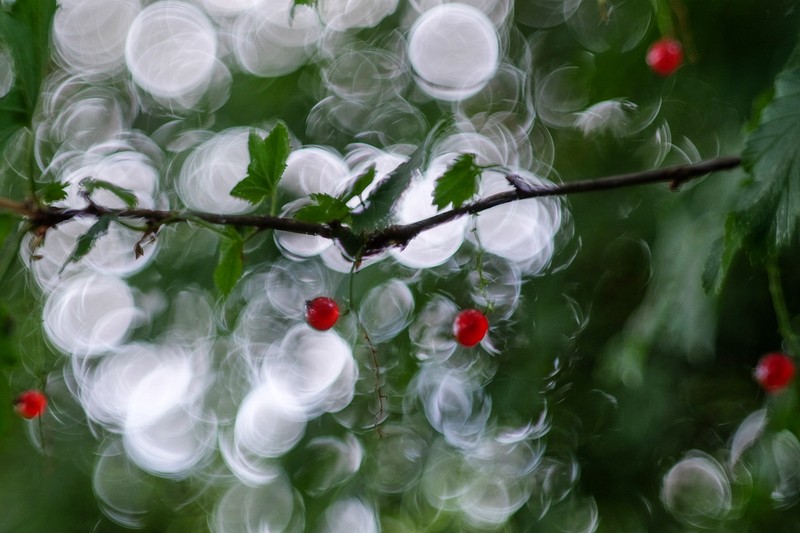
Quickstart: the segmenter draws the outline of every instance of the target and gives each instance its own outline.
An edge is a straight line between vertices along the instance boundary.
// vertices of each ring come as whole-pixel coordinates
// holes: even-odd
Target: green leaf
[[[352,214],[352,227],[357,232],[365,232],[374,231],[386,226],[391,220],[395,207],[401,196],[410,183],[412,177],[425,162],[430,146],[451,126],[452,120],[442,120],[434,128],[424,141],[411,155],[408,160],[401,164],[379,182],[367,200],[368,205],[362,212]]]
[[[0,40],[9,49],[14,63],[15,85],[21,97],[19,103],[27,117],[25,124],[30,122],[38,97],[42,79],[49,64],[50,54],[50,30],[57,5],[55,0],[18,0],[9,7],[0,8]]]
[[[294,7],[302,5],[315,6],[317,2],[317,0],[294,0],[293,4],[293,8]]]
[[[100,180],[92,178],[83,178],[80,183],[82,190],[82,195],[88,198],[98,189],[105,190],[117,196],[127,207],[132,208],[136,207],[138,203],[136,195],[130,190],[119,186],[104,180]]]
[[[113,217],[109,215],[105,215],[100,217],[89,229],[89,230],[78,238],[74,250],[61,268],[62,271],[69,263],[78,261],[89,253],[97,240],[99,238],[106,234]]]
[[[791,58],[789,67],[777,76],[774,100],[763,110],[759,126],[748,138],[742,157],[744,166],[755,179],[751,194],[755,193],[754,200],[747,209],[756,209],[776,203],[770,236],[771,246],[782,248],[788,245],[794,237],[797,226],[797,218],[800,212],[800,121],[800,51],[796,51]]]
[[[798,218],[800,214],[800,109],[800,45],[793,52],[783,70],[777,77],[772,101],[762,109],[758,125],[749,135],[742,155],[743,165],[752,178],[742,189],[740,196],[745,199],[742,206],[727,217],[725,235],[720,245],[709,258],[703,278],[705,288],[716,293],[720,290],[733,259],[739,250],[745,250],[752,260],[759,261],[788,247],[796,237]]]
[[[67,197],[66,187],[69,186],[65,183],[61,182],[50,182],[43,185],[38,189],[39,196],[45,203],[49,204],[63,200]]]
[[[295,215],[295,219],[308,222],[319,223],[324,223],[345,220],[350,214],[350,209],[344,201],[323,193],[315,193],[310,195],[311,200],[316,203],[303,206]]]
[[[255,132],[251,132],[248,141],[248,146],[250,158],[246,177],[234,186],[230,193],[234,197],[240,198],[256,205],[267,198],[272,199],[277,192],[277,185],[285,170],[290,149],[288,131],[285,125],[279,122],[262,141]]]
[[[459,208],[477,192],[477,180],[483,169],[475,163],[475,154],[462,154],[450,165],[445,173],[436,180],[432,203],[441,210],[451,203],[454,208]]]
[[[4,280],[10,266],[18,257],[18,253],[25,232],[22,225],[14,215],[0,215],[0,233],[3,243],[2,248],[0,248],[0,283]]]
[[[339,197],[340,200],[346,202],[355,197],[360,196],[369,185],[373,182],[376,175],[376,168],[374,164],[371,164],[364,172],[358,176],[348,188]]]
[[[219,255],[218,262],[213,275],[214,282],[219,291],[225,296],[229,294],[241,277],[243,272],[244,246],[244,242],[239,234],[233,230],[228,232],[230,236],[221,238],[219,245]]]

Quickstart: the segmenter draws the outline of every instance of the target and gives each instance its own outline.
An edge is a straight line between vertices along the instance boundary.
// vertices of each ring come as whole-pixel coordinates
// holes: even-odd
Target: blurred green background
[[[569,197],[573,237],[554,263],[566,266],[525,281],[521,305],[512,323],[499,326],[504,339],[496,376],[486,386],[493,399],[493,413],[512,422],[532,413],[546,400],[553,426],[548,437],[547,454],[573,454],[581,471],[573,494],[594,496],[603,532],[694,530],[671,516],[659,502],[664,474],[690,450],[700,450],[718,458],[744,418],[765,405],[771,410],[770,430],[800,433],[797,388],[769,399],[752,379],[752,370],[762,353],[780,350],[782,345],[763,269],[738,256],[719,298],[707,296],[700,285],[709,250],[723,232],[726,214],[736,206],[744,172],[736,170],[686,185],[677,194],[659,185]],[[670,79],[655,78],[643,64],[647,44],[659,38],[653,25],[643,43],[630,51],[594,54],[591,101],[656,93],[663,97],[660,113],[669,123],[674,143],[689,138],[704,158],[739,153],[758,98],[771,91],[774,78],[797,43],[799,17],[797,1],[746,1],[686,0],[686,34],[693,44],[692,60]],[[86,428],[55,456],[39,454],[28,440],[39,428],[16,417],[11,402],[21,390],[43,386],[49,372],[61,364],[61,357],[42,340],[40,293],[26,277],[13,245],[3,249],[3,259],[14,258],[0,286],[0,403],[9,407],[0,411],[0,531],[12,533],[56,531],[123,531],[100,511],[92,490],[92,439]],[[214,130],[279,118],[302,138],[320,74],[311,64],[288,76],[267,80],[236,73],[230,99],[215,115]],[[581,132],[540,126],[552,135],[555,154],[551,179],[567,181],[647,169],[650,159],[629,140],[606,136],[587,138]],[[737,510],[723,520],[703,526],[714,531],[799,531],[800,511],[795,504],[777,508],[771,497],[773,475],[767,466],[736,487]],[[145,531],[192,531],[206,528],[205,512],[216,495],[211,491],[180,511],[170,508],[171,492],[182,490],[165,482],[154,487],[156,503]],[[800,305],[799,247],[795,247],[779,259],[788,306],[795,324]],[[535,510],[525,506],[505,528],[509,531],[572,531],[558,511],[537,522]],[[537,35],[546,51],[567,56],[579,47],[564,24],[543,31],[519,25],[524,36]],[[210,284],[213,260],[194,264],[189,273],[156,266],[166,287],[174,279]],[[405,340],[383,349],[403,360],[395,372],[400,385],[414,372]],[[465,282],[459,275],[429,281],[436,291],[456,295]],[[387,273],[367,273],[356,279],[356,294],[364,293]],[[14,216],[0,216],[0,237],[19,230]],[[276,259],[274,248],[247,259],[251,265]],[[393,26],[389,19],[377,28],[363,31],[365,41]],[[310,498],[305,504],[311,517],[317,504]],[[382,510],[401,503],[386,497]],[[428,118],[433,122],[440,111],[431,105]],[[556,360],[562,371],[548,379]],[[155,124],[138,124],[143,129],[153,131]],[[439,530],[456,530],[446,522]],[[287,464],[303,459],[289,455]]]

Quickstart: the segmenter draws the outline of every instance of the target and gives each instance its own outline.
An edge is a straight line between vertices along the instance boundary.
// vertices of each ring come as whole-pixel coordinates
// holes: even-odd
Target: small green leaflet
[[[724,237],[715,246],[709,258],[703,278],[704,287],[711,292],[719,292],[734,257],[740,249],[746,250],[752,259],[759,260],[779,252],[791,244],[796,237],[798,217],[800,213],[800,107],[800,46],[793,51],[783,71],[777,75],[773,100],[762,110],[758,126],[748,136],[742,158],[744,167],[752,178],[742,190],[740,196],[746,201],[740,209],[728,215]]]
[[[350,209],[345,202],[339,199],[323,193],[314,193],[309,196],[314,203],[302,207],[295,215],[295,219],[307,222],[318,223],[324,223],[336,221],[342,221],[350,215]]]
[[[298,220],[315,223],[344,222],[351,222],[351,209],[347,204],[352,198],[360,196],[363,192],[372,182],[376,175],[375,165],[370,165],[364,172],[355,178],[350,186],[343,193],[336,197],[323,193],[315,193],[308,195],[313,203],[302,207],[294,216]]]
[[[248,146],[250,158],[246,177],[234,186],[230,193],[234,197],[240,198],[256,205],[266,199],[271,199],[277,192],[277,185],[285,170],[290,148],[288,131],[285,125],[279,121],[265,139],[260,139],[255,131],[249,133]]]
[[[127,207],[132,208],[136,207],[138,203],[136,195],[130,190],[119,186],[104,180],[100,180],[92,178],[85,178],[80,181],[81,190],[81,195],[88,199],[96,190],[105,190],[117,196]]]
[[[67,198],[67,194],[66,190],[67,184],[60,182],[50,182],[41,186],[37,191],[40,197],[45,203],[50,204],[63,200]]]
[[[354,180],[350,187],[343,192],[339,197],[340,200],[347,202],[353,198],[361,195],[374,180],[376,176],[376,168],[374,164],[372,164],[361,174]]]
[[[425,162],[428,151],[435,140],[451,127],[452,119],[440,121],[427,137],[410,156],[408,160],[401,164],[379,182],[367,200],[368,204],[364,211],[352,215],[352,227],[357,232],[365,232],[374,231],[386,226],[392,218],[395,206],[410,183],[412,177]]]
[[[231,229],[225,233],[229,236],[220,237],[218,262],[213,275],[214,282],[219,291],[225,296],[229,294],[243,274],[244,242],[240,235],[235,230]]]
[[[452,203],[454,208],[459,208],[477,192],[477,180],[483,169],[475,163],[475,155],[467,153],[459,156],[448,168],[445,173],[436,180],[432,204],[441,209]]]
[[[113,219],[112,215],[103,215],[89,229],[89,230],[78,238],[74,250],[61,268],[62,272],[70,262],[76,262],[80,260],[89,253],[97,240],[107,233],[110,224]]]

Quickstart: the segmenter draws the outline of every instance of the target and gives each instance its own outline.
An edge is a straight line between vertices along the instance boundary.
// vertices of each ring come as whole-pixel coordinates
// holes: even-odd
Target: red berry
[[[306,302],[306,310],[305,314],[307,323],[315,329],[322,331],[328,330],[334,326],[339,317],[339,307],[335,300],[328,297],[318,297]]]
[[[456,317],[453,326],[453,333],[458,343],[466,347],[471,347],[477,344],[483,339],[487,332],[489,327],[489,323],[485,315],[481,312],[475,309],[467,309],[459,313]]]
[[[795,374],[795,364],[792,358],[784,353],[769,353],[761,357],[754,372],[754,378],[765,391],[772,393],[777,392],[785,388],[792,380]]]
[[[665,77],[670,75],[683,63],[683,52],[681,42],[670,38],[664,38],[651,45],[647,52],[646,61],[652,71],[661,76]]]
[[[14,408],[23,418],[30,419],[40,416],[44,412],[47,402],[45,395],[41,392],[36,390],[29,390],[19,395],[14,402]]]

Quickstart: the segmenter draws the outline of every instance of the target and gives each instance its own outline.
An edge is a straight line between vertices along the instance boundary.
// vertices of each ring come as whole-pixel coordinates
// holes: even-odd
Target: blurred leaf
[[[16,87],[21,93],[22,97],[21,103],[28,118],[27,123],[32,115],[38,98],[41,82],[50,59],[50,29],[56,8],[56,0],[19,0],[0,10],[0,40],[9,48],[14,64]]]
[[[250,158],[246,177],[238,183],[229,193],[233,196],[257,204],[267,198],[271,198],[276,192],[278,183],[285,170],[290,149],[288,131],[285,125],[279,121],[265,139],[261,140],[255,132],[251,132],[248,141],[248,146]]]
[[[374,190],[367,200],[368,205],[362,212],[353,214],[353,229],[357,232],[367,232],[377,230],[387,225],[391,219],[396,205],[403,193],[410,183],[412,176],[424,165],[429,147],[451,126],[452,120],[442,120],[430,133],[422,144],[420,144],[407,160],[401,164],[379,182]]]
[[[741,248],[754,260],[760,260],[767,255],[776,253],[788,247],[795,237],[797,228],[797,219],[800,214],[800,109],[800,46],[793,52],[783,70],[777,77],[772,101],[762,109],[758,127],[749,134],[742,157],[744,167],[752,177],[739,194],[745,199],[742,208],[729,214],[724,238],[715,248],[709,259],[703,274],[703,284],[707,291],[719,292],[734,257]]]
[[[374,164],[372,164],[361,174],[356,178],[348,189],[339,196],[339,199],[346,202],[355,197],[360,196],[369,185],[373,182],[376,175],[376,168]]]
[[[24,234],[23,227],[15,216],[11,215],[4,215],[0,217],[0,236],[3,241],[2,249],[0,249],[0,283],[4,280],[6,273],[13,262],[18,256],[17,252],[19,249]]]
[[[4,304],[0,303],[0,366],[11,366],[17,364],[19,360],[19,356],[18,339],[15,339],[16,321],[11,311]]]
[[[105,215],[100,217],[92,226],[89,230],[78,238],[74,250],[62,267],[62,271],[69,263],[78,261],[90,252],[97,239],[101,237],[107,232],[113,217],[109,215]]]
[[[0,100],[0,150],[1,152],[15,132],[29,124],[30,118],[26,110],[22,108],[21,98],[21,91],[16,90],[12,90],[6,97]]]
[[[80,183],[83,195],[88,198],[98,189],[105,190],[112,193],[125,203],[129,208],[133,208],[137,206],[138,202],[136,195],[130,190],[106,181],[92,178],[84,178]]]
[[[219,244],[219,255],[218,262],[213,275],[214,282],[219,291],[225,296],[229,294],[241,277],[243,272],[244,246],[244,242],[239,234],[234,230],[228,232],[230,236],[221,238]]]
[[[338,198],[322,193],[314,193],[309,196],[316,203],[304,206],[296,213],[295,218],[302,221],[317,223],[321,223],[337,221],[341,221],[348,217],[350,213],[350,209],[345,202]]]
[[[474,195],[477,189],[477,180],[483,169],[474,163],[475,155],[466,153],[459,156],[448,168],[445,173],[436,180],[432,203],[441,210],[451,203],[455,209],[461,206]]]
[[[66,187],[69,186],[65,183],[61,182],[50,182],[41,186],[38,190],[38,192],[41,198],[45,203],[49,204],[63,200],[67,197]]]
[[[730,267],[740,249],[745,248],[752,257],[766,257],[767,251],[767,235],[771,222],[773,210],[768,207],[762,207],[748,211],[731,212],[726,219],[724,236],[713,243],[702,276],[702,284],[705,292],[717,295],[721,290]]]
[[[305,5],[312,6],[316,5],[317,1],[318,0],[294,0],[293,4],[295,7],[301,5]]]

